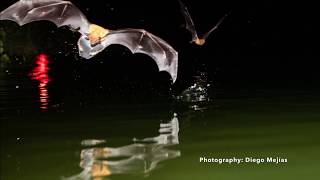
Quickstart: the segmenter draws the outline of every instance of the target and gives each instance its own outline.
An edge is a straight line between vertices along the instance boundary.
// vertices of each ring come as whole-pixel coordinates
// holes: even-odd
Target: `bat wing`
[[[110,45],[115,44],[119,44],[127,47],[133,53],[142,53],[148,55],[154,59],[160,71],[167,71],[171,76],[174,83],[177,79],[178,57],[178,53],[166,42],[160,38],[142,29],[122,29],[118,30],[112,31],[103,39],[101,43],[96,45],[92,47],[89,40],[86,36],[81,36],[78,42],[79,52],[80,56],[88,59],[94,56],[103,50]]]
[[[56,0],[20,0],[0,13],[0,20],[10,20],[15,22],[22,26],[23,25],[34,21],[47,20],[55,23],[58,27],[63,26],[68,26],[79,31],[79,32],[83,34],[88,33],[89,29],[89,24],[90,24],[86,18],[80,10],[74,5],[70,1]]]
[[[190,31],[192,35],[192,41],[196,40],[197,38],[198,40],[198,37],[195,26],[192,19],[190,14],[187,8],[183,3],[181,0],[178,0],[180,5],[181,11],[184,16],[186,25],[186,29]]]
[[[203,39],[207,39],[208,36],[217,29],[224,20],[228,15],[227,13],[226,15],[225,15],[219,20],[215,26],[206,33],[203,35]]]

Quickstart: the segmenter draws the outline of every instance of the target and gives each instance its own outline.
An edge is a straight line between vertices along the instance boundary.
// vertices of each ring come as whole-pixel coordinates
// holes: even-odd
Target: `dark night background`
[[[219,89],[236,91],[244,88],[250,90],[261,89],[313,89],[319,86],[318,50],[316,29],[318,22],[316,14],[315,5],[309,2],[249,1],[234,2],[230,1],[212,1],[200,0],[194,1],[188,0],[184,1],[188,7],[199,34],[206,32],[226,13],[231,12],[217,31],[212,34],[203,47],[198,47],[189,43],[191,36],[184,28],[184,20],[177,1],[136,1],[111,0],[107,1],[73,1],[87,16],[90,21],[110,29],[125,28],[143,28],[169,42],[179,53],[179,69],[177,83],[172,87],[179,92],[192,84],[195,76],[200,71],[206,71],[211,82]],[[63,69],[68,73],[68,68],[76,68],[77,74],[85,75],[82,82],[110,84],[123,88],[155,88],[157,91],[163,87],[168,88],[169,84],[169,76],[165,73],[158,73],[155,64],[150,58],[144,55],[131,55],[126,48],[119,46],[112,46],[91,60],[74,63],[69,62],[78,53],[75,49],[70,56],[71,49],[75,46],[67,46],[64,42],[76,44],[78,35],[65,28],[56,29],[53,24],[46,22],[37,22],[18,29],[14,23],[8,22],[1,22],[1,26],[10,31],[9,27],[16,27],[11,30],[14,35],[7,34],[8,39],[12,38],[23,37],[20,43],[28,41],[32,43],[38,52],[45,52],[54,55],[58,61],[54,68]],[[1,1],[1,10],[16,1]],[[11,55],[20,52],[14,50],[15,44],[11,48]],[[67,74],[60,74],[59,76],[72,77]],[[62,52],[62,55],[55,52]]]
[[[177,0],[71,0],[83,12],[91,22],[110,29],[127,28],[139,28],[144,29],[165,40],[179,52],[178,80],[172,86],[168,72],[158,72],[156,64],[150,57],[142,54],[133,54],[123,46],[112,45],[89,61],[78,56],[77,41],[80,34],[71,31],[66,27],[57,28],[53,23],[44,21],[31,23],[20,27],[14,22],[0,20],[0,179],[57,179],[84,175],[83,179],[143,179],[185,179],[211,179],[228,180],[232,179],[261,180],[277,179],[286,180],[319,177],[319,154],[320,84],[318,27],[319,21],[319,6],[307,1],[277,1],[273,0],[233,1],[184,0],[194,21],[199,34],[206,32],[225,14],[230,13],[217,31],[211,34],[204,46],[199,47],[189,43],[191,36],[184,28],[184,19]],[[245,157],[264,158],[270,156],[288,158],[288,163],[268,163],[262,164],[248,163],[236,164],[198,163],[201,156],[220,158]],[[0,11],[13,4],[16,0],[1,0]],[[104,140],[104,144],[83,145],[92,140]],[[141,141],[133,140],[153,137],[153,140]],[[103,175],[94,176],[94,172],[102,170]],[[94,163],[103,165],[97,169]],[[177,156],[170,156],[174,152]]]

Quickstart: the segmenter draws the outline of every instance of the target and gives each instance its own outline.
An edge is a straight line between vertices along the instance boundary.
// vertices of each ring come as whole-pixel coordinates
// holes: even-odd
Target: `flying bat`
[[[84,58],[89,59],[93,57],[110,45],[117,44],[125,46],[133,53],[142,53],[150,56],[156,63],[160,71],[167,71],[171,76],[174,83],[177,79],[178,61],[178,54],[176,50],[167,43],[167,42],[143,29],[124,29],[112,30],[90,23],[82,12],[73,4],[69,1],[59,0],[20,0],[0,13],[0,20],[10,20],[16,22],[21,26],[34,21],[47,20],[52,22],[59,27],[63,26],[67,26],[72,30],[78,31],[81,35],[78,42],[79,55]]]
[[[201,37],[198,36],[194,23],[189,12],[187,8],[183,3],[181,0],[178,0],[180,5],[181,11],[184,16],[186,25],[185,25],[187,30],[191,32],[192,38],[192,39],[191,43],[195,43],[197,45],[203,46],[206,41],[206,40],[211,33],[215,31],[224,20],[227,16],[229,14],[227,14],[220,19],[213,28],[212,28],[206,33]]]

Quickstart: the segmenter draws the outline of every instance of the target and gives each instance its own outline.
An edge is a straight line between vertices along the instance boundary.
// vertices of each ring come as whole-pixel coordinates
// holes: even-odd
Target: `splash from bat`
[[[58,27],[63,26],[68,26],[71,30],[75,30],[82,34],[78,42],[79,55],[84,58],[89,59],[93,57],[110,45],[115,44],[119,44],[127,47],[133,53],[142,53],[151,57],[156,63],[160,71],[167,71],[170,75],[174,83],[177,79],[178,63],[178,54],[176,50],[167,43],[167,42],[143,29],[124,29],[112,30],[90,23],[82,12],[74,5],[70,1],[56,0],[20,0],[0,13],[0,20],[10,20],[15,22],[22,26],[23,25],[34,21],[47,20],[55,23]]]

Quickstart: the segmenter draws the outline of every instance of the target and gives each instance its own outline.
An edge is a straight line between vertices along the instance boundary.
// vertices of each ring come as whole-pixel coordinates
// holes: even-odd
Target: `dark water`
[[[1,111],[1,179],[9,180],[26,179],[124,179],[284,179],[315,178],[319,176],[320,148],[319,138],[320,116],[320,97],[315,91],[279,90],[230,90],[218,89],[214,96],[207,94],[208,84],[193,84],[175,99],[166,95],[153,93],[164,91],[157,88],[143,91],[144,87],[139,88],[129,83],[109,89],[106,83],[95,84],[92,79],[79,78],[85,74],[78,73],[67,76],[59,75],[59,71],[54,70],[55,65],[48,61],[47,56],[38,56],[33,66],[1,69],[0,87]],[[199,163],[199,157],[240,158],[251,157],[255,158],[278,157],[287,159],[288,163],[245,163],[237,164]],[[76,83],[78,76],[81,83]],[[120,91],[127,85],[127,90]],[[143,93],[134,93],[139,90]]]

